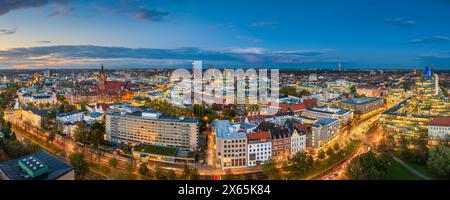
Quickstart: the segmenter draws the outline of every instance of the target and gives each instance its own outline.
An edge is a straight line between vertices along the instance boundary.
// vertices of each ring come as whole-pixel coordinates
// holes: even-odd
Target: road
[[[371,125],[379,120],[382,111],[379,113],[367,119],[351,129],[349,133],[346,137],[352,137],[361,140],[364,144],[356,150],[354,154],[347,159],[336,165],[336,166],[322,174],[318,176],[320,180],[337,180],[348,179],[345,174],[345,170],[349,164],[352,160],[360,155],[369,151],[371,147],[376,145],[382,138],[381,134],[381,130],[379,127],[373,132],[369,134],[366,134]]]

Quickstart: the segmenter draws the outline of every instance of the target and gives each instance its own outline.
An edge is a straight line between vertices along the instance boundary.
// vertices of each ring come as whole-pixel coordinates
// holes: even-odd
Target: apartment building
[[[240,127],[240,123],[232,123],[227,120],[218,120],[214,121],[212,125],[215,136],[216,154],[216,166],[220,168],[226,169],[233,168],[241,168],[247,166],[247,137],[245,133]]]

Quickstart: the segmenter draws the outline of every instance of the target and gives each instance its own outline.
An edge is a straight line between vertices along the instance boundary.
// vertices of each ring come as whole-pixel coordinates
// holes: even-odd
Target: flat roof
[[[44,151],[38,151],[36,153],[18,158],[18,159],[8,161],[0,164],[0,168],[10,180],[55,180],[68,173],[73,170],[73,167],[66,163],[62,160]],[[27,175],[19,166],[19,161],[30,157],[35,158],[46,165],[48,168],[48,172],[37,177],[33,178]]]
[[[212,125],[213,125],[214,128],[216,133],[216,137],[227,139],[242,139],[246,138],[246,134],[241,132],[230,132],[229,127],[232,127],[233,125],[230,121],[226,120],[216,120],[218,121],[214,121]]]
[[[357,98],[352,98],[345,100],[341,101],[341,103],[345,104],[358,105],[362,105],[367,104],[378,101],[382,100],[382,98],[376,98],[364,97],[361,97]]]
[[[153,145],[145,144],[141,144],[136,146],[135,146],[133,150],[135,151],[147,153],[152,154],[167,156],[171,156],[175,157],[177,152],[177,149],[173,147],[169,147]]]

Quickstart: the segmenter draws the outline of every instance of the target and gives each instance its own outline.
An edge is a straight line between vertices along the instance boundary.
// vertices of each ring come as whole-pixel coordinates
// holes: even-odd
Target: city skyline
[[[49,68],[97,68],[100,62],[111,68],[149,68],[190,67],[191,60],[203,60],[205,64],[220,67],[237,67],[321,69],[335,69],[341,62],[344,69],[420,69],[427,65],[433,65],[436,70],[447,69],[450,65],[450,29],[446,24],[450,16],[449,12],[450,4],[445,1],[371,1],[367,2],[349,1],[289,1],[279,2],[265,1],[225,2],[202,0],[142,1],[114,1],[110,2],[88,0],[78,1],[64,0],[60,1],[50,0],[48,1],[24,1],[18,2],[0,1],[0,69]]]

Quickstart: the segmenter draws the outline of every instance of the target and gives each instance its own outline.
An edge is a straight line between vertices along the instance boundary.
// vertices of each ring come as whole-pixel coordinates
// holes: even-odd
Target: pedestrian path
[[[392,158],[401,165],[407,169],[412,173],[420,177],[425,180],[432,180],[432,179],[418,171],[412,167],[411,166],[400,159],[393,155],[392,154]]]

